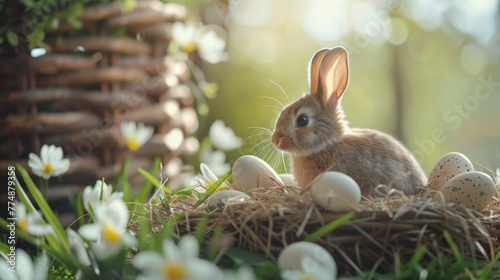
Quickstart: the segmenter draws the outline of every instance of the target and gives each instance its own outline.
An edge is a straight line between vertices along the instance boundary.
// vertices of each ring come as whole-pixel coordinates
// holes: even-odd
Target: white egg
[[[234,190],[225,190],[223,191],[217,192],[213,194],[207,199],[207,203],[209,206],[216,207],[227,204],[228,202],[243,201],[251,199],[248,195],[242,192]]]
[[[312,197],[316,204],[329,211],[347,211],[356,210],[361,198],[361,192],[357,183],[348,175],[338,172],[328,171],[317,176],[312,182],[311,193]]]
[[[284,185],[287,186],[296,186],[296,182],[294,177],[293,174],[279,174],[279,176],[283,182]]]
[[[239,190],[245,192],[257,188],[270,188],[279,185],[283,185],[283,182],[275,170],[264,161],[256,156],[249,155],[245,155],[238,158],[235,162],[232,169],[233,185]]]
[[[484,209],[493,199],[493,196],[498,195],[493,181],[490,176],[484,173],[476,171],[471,171],[457,175],[446,183],[439,192],[435,194],[434,199],[436,201],[441,201],[441,194],[447,202],[451,202],[457,204],[464,205],[467,207],[480,211]]]
[[[324,270],[331,273],[335,278],[337,274],[337,267],[335,262],[332,256],[327,250],[320,246],[314,243],[308,242],[300,241],[287,246],[283,249],[278,257],[278,267],[282,270],[302,270],[302,264],[304,257],[308,257],[315,261]]]
[[[475,170],[470,160],[464,155],[460,153],[456,152],[451,152],[442,157],[437,163],[432,170],[429,176],[428,183],[429,187],[433,190],[437,191],[441,189],[449,180],[459,174]]]

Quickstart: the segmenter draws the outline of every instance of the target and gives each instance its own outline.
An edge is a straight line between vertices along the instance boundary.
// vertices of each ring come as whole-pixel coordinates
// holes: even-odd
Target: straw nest
[[[410,197],[391,192],[383,197],[363,200],[353,218],[329,234],[319,239],[317,243],[327,249],[335,259],[341,274],[352,275],[360,271],[372,270],[376,263],[378,272],[387,272],[394,271],[396,262],[407,263],[419,246],[426,246],[425,262],[440,256],[445,258],[453,255],[452,249],[443,232],[448,232],[463,255],[474,260],[491,261],[500,251],[500,200],[496,198],[481,213],[464,207],[434,203],[430,198]],[[287,245],[304,239],[312,233],[326,224],[346,214],[323,211],[315,205],[309,194],[295,188],[276,187],[269,189],[255,189],[248,193],[252,199],[247,201],[230,201],[216,209],[210,209],[206,206],[194,209],[184,200],[173,198],[168,209],[157,209],[167,219],[182,216],[176,223],[176,233],[181,235],[195,232],[201,220],[207,218],[206,233],[207,242],[216,228],[222,228],[225,233],[232,236],[236,247],[256,253],[275,261],[281,250]],[[160,223],[156,222],[152,232],[162,229]]]

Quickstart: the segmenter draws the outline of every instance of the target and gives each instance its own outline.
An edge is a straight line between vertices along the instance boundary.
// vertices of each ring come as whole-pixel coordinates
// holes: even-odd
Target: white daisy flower
[[[207,164],[202,163],[201,162],[200,167],[201,174],[197,176],[194,178],[195,182],[194,181],[195,184],[199,183],[203,185],[204,187],[208,187],[212,184],[219,179],[218,177]],[[226,189],[230,188],[230,184],[226,181],[224,181],[221,186],[225,188]]]
[[[197,27],[192,23],[187,23],[187,24],[180,22],[175,22],[172,26],[171,33],[172,39],[184,52],[189,53],[195,51],[197,47],[196,42],[196,38],[198,31]]]
[[[148,251],[137,254],[132,261],[133,265],[142,272],[136,279],[138,280],[155,279],[182,280],[211,279],[222,279],[222,271],[215,265],[207,260],[198,258],[199,250],[199,246],[196,238],[189,236],[183,236],[179,242],[177,247],[171,240],[163,240],[163,255],[156,252]]]
[[[115,199],[123,199],[123,192],[112,192],[112,186],[107,184],[101,180],[97,180],[94,187],[87,185],[83,191],[82,197],[84,209],[88,212],[91,212],[91,209],[94,209],[96,204],[100,202],[108,203]]]
[[[9,269],[10,267],[7,261],[0,262],[0,279],[9,280],[43,280],[47,279],[49,264],[49,259],[47,255],[43,254],[37,258],[34,263],[29,255],[25,251],[21,249],[17,249],[15,252],[16,256],[16,260],[15,273]]]
[[[41,223],[43,220],[41,214],[38,212],[34,212],[28,213],[25,205],[17,201],[16,206],[16,210],[15,214],[17,219],[17,227],[21,230],[32,235],[37,236],[41,236],[53,233],[54,231],[51,225]]]
[[[217,150],[212,150],[212,149],[208,147],[201,149],[199,157],[200,161],[210,167],[216,177],[225,174],[229,169],[230,171],[230,165],[225,162],[226,158],[226,156],[224,152]]]
[[[206,61],[213,64],[214,64],[228,60],[228,54],[224,52],[226,44],[225,40],[217,35],[213,27],[209,26],[198,26],[192,23],[175,22],[172,27],[172,39],[184,52],[189,53],[193,52],[197,50],[201,58]]]
[[[129,233],[126,230],[129,218],[129,212],[124,202],[120,199],[114,199],[107,203],[98,203],[95,207],[94,211],[95,219],[95,223],[84,225],[78,230],[82,237],[95,242],[91,244],[91,249],[99,260],[104,260],[119,253],[124,246],[129,247],[135,246],[137,244],[137,240]]]
[[[33,153],[30,153],[29,156],[28,164],[34,174],[45,179],[61,175],[69,169],[70,163],[69,159],[63,159],[63,152],[61,147],[57,147],[53,145],[43,145],[40,153],[41,157]]]
[[[227,61],[229,56],[224,51],[226,44],[225,40],[219,37],[215,31],[211,30],[207,30],[206,32],[200,35],[198,43],[198,52],[201,58],[210,63],[215,64],[222,62]]]
[[[216,120],[211,126],[209,131],[209,135],[211,142],[215,148],[225,151],[233,150],[240,147],[243,142],[241,138],[236,136],[234,132],[231,128],[225,126],[224,122],[221,120]]]
[[[135,151],[141,148],[144,144],[150,140],[154,132],[154,128],[150,126],[146,126],[142,123],[137,124],[133,121],[129,122],[125,121],[121,123],[120,128],[121,133],[129,150]]]

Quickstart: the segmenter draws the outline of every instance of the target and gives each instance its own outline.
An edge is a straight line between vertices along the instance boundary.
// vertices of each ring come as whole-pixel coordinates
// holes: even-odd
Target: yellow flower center
[[[165,279],[174,280],[181,280],[185,278],[186,272],[185,268],[181,265],[176,263],[168,263],[164,265],[163,270],[163,275]]]
[[[317,279],[309,275],[305,275],[299,280],[315,280]]]
[[[195,51],[197,47],[195,43],[194,42],[190,42],[180,48],[185,52],[188,53],[194,52]]]
[[[140,145],[136,138],[135,137],[131,137],[127,139],[126,140],[126,144],[129,150],[133,151],[137,151],[140,147]]]
[[[17,223],[18,228],[23,231],[26,232],[27,232],[28,224],[27,219],[23,218],[24,219],[19,219]]]
[[[108,222],[104,222],[102,231],[103,229],[102,235],[104,239],[107,243],[114,244],[118,243],[121,239],[121,233]]]
[[[49,163],[48,163],[44,165],[42,169],[42,172],[45,174],[52,174],[53,170],[54,170],[53,166]]]

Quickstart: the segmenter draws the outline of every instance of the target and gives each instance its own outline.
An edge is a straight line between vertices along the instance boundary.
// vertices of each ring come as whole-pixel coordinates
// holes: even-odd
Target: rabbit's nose
[[[271,138],[272,142],[277,146],[279,146],[280,143],[283,135],[279,132],[278,131],[274,131]]]

